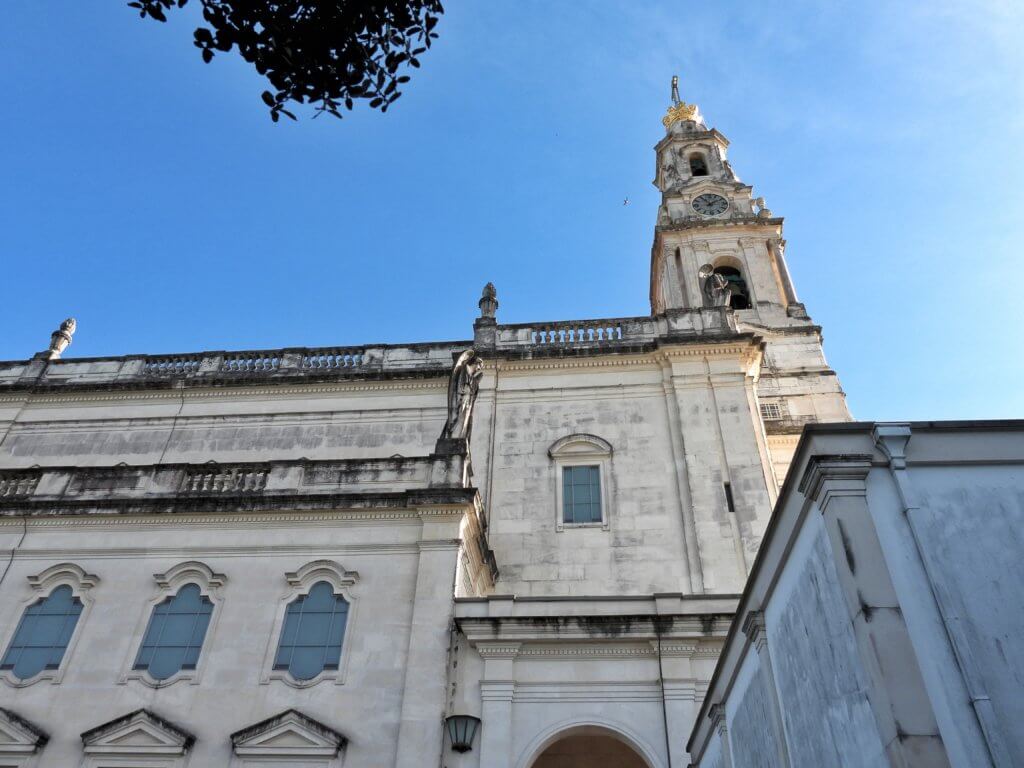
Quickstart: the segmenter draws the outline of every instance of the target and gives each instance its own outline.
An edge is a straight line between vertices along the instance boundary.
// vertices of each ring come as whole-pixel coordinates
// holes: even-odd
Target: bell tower
[[[766,345],[757,389],[760,415],[764,426],[777,480],[780,486],[804,424],[819,421],[847,421],[851,419],[839,381],[823,355],[821,328],[813,323],[797,295],[786,264],[783,220],[766,207],[764,197],[753,197],[753,187],[740,181],[727,159],[728,139],[715,128],[708,128],[698,107],[680,99],[677,77],[672,78],[671,103],[662,121],[666,133],[656,146],[655,185],[661,193],[652,251],[650,293],[652,315],[658,316],[710,306],[725,306],[735,313],[738,329],[759,335]]]

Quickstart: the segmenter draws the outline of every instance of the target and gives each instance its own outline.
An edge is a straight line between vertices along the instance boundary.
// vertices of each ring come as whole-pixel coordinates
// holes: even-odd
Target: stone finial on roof
[[[76,329],[76,320],[73,318],[68,318],[63,321],[58,329],[51,334],[51,339],[47,353],[49,359],[59,359],[63,351],[71,344],[73,335]]]
[[[499,305],[497,299],[496,289],[493,283],[488,282],[483,289],[482,296],[478,304],[481,311],[481,317],[494,319],[496,316],[496,311]]]

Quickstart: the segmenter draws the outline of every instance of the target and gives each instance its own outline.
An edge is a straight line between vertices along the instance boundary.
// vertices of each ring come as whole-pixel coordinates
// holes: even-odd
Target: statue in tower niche
[[[448,386],[448,416],[440,439],[463,439],[469,441],[472,423],[472,412],[478,392],[480,379],[483,374],[481,361],[473,349],[468,349],[461,354],[455,362]]]
[[[706,307],[729,307],[732,294],[732,288],[727,278],[716,272],[711,264],[705,264],[700,268],[698,275],[702,282],[702,289]]]

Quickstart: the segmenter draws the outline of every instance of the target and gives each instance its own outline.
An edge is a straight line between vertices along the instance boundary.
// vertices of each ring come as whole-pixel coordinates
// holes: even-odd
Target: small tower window
[[[715,268],[714,273],[724,276],[729,283],[731,291],[729,306],[733,309],[748,309],[751,305],[748,290],[744,279],[740,271],[733,267],[723,266]]]
[[[689,158],[689,163],[691,174],[694,177],[709,175],[707,163],[703,155],[699,153],[692,153]]]

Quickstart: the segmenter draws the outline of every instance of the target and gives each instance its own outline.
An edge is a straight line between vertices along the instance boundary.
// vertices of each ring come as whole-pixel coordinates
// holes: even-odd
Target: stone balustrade
[[[123,387],[168,386],[171,382],[180,381],[186,386],[202,386],[206,384],[316,380],[333,377],[376,376],[392,372],[413,375],[445,376],[450,371],[455,355],[472,345],[472,341],[396,345],[380,345],[357,347],[294,348],[275,350],[216,352],[98,358],[77,358],[0,362],[0,388],[72,385],[101,388],[106,386]]]
[[[270,466],[264,465],[223,466],[213,465],[207,468],[193,469],[186,470],[182,488],[183,493],[256,492],[260,492],[265,488]]]
[[[30,470],[10,472],[0,475],[0,498],[27,497],[33,495],[40,480],[40,473]]]
[[[614,343],[623,340],[623,328],[621,324],[613,322],[608,324],[600,323],[574,323],[570,322],[536,327],[532,329],[532,340],[534,344],[549,344],[564,345]]]
[[[0,514],[14,506],[29,504],[59,511],[69,507],[106,511],[112,505],[162,503],[178,501],[186,506],[204,500],[251,498],[277,499],[284,505],[291,499],[311,499],[341,495],[380,495],[383,489],[390,495],[437,489],[438,464],[447,465],[452,460],[444,455],[371,459],[327,460],[293,460],[266,462],[140,465],[125,465],[98,467],[40,467],[0,470]]]
[[[365,351],[361,348],[333,348],[329,349],[311,351],[303,355],[301,365],[302,369],[317,370],[333,370],[358,368],[364,364]]]
[[[734,314],[724,308],[699,308],[687,310],[672,310],[662,315],[650,317],[632,317],[501,325],[493,326],[494,345],[498,351],[519,349],[542,353],[546,350],[563,352],[574,349],[612,349],[653,343],[659,340],[678,341],[688,338],[698,341],[699,337],[738,333]]]
[[[180,355],[178,356],[165,356],[147,357],[144,361],[142,367],[142,373],[147,376],[170,377],[180,377],[198,372],[204,359],[201,355]]]
[[[266,352],[247,352],[224,354],[221,364],[220,370],[225,372],[236,373],[272,372],[279,369],[282,359],[280,352],[276,351]]]
[[[0,389],[48,389],[59,386],[74,386],[88,389],[189,387],[281,383],[382,376],[445,377],[450,373],[455,356],[473,345],[482,356],[508,354],[512,356],[561,356],[619,350],[633,352],[662,343],[700,342],[738,333],[734,313],[722,307],[666,311],[662,315],[499,325],[492,320],[475,326],[475,340],[397,345],[371,345],[354,347],[288,348],[276,350],[242,351],[48,360],[39,356],[27,361],[0,362]]]

